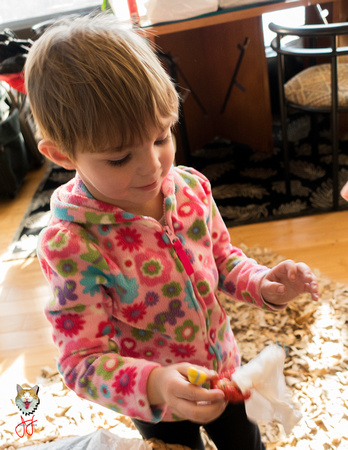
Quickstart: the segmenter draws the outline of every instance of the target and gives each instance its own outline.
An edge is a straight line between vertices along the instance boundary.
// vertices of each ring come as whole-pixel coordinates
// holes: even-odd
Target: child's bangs
[[[116,103],[112,105],[114,110],[104,109],[100,109],[94,122],[93,130],[81,137],[85,142],[85,147],[87,151],[98,152],[101,148],[116,147],[122,147],[133,146],[150,138],[149,129],[153,126],[159,129],[164,129],[168,122],[168,118],[172,125],[176,123],[178,115],[178,100],[176,92],[174,88],[170,86],[165,95],[156,94],[152,96],[152,100],[147,99],[136,104],[129,101],[121,105]]]

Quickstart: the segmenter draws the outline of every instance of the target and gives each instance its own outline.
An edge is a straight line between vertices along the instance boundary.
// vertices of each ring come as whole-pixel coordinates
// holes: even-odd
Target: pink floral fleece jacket
[[[45,276],[52,288],[53,297],[44,311],[53,328],[53,337],[59,351],[59,369],[64,378],[66,385],[82,397],[128,416],[150,422],[180,420],[165,405],[149,406],[146,390],[148,376],[154,368],[185,361],[219,371],[240,365],[240,356],[229,321],[215,293],[221,289],[235,300],[266,308],[260,296],[260,283],[268,269],[245,256],[241,250],[231,245],[229,234],[214,203],[209,182],[203,175],[193,169],[182,167],[173,167],[161,185],[164,198],[164,218],[163,224],[150,217],[138,216],[92,198],[77,174],[74,179],[57,189],[51,199],[52,221],[41,233],[38,245],[38,256]]]

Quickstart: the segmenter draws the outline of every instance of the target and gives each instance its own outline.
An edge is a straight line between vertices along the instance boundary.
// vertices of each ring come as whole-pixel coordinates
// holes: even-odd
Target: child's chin
[[[341,191],[341,195],[347,202],[348,200],[348,181],[343,187]]]

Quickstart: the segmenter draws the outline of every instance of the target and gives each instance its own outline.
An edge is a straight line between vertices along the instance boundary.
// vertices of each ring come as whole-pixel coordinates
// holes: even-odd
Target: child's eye
[[[169,141],[171,137],[171,135],[169,134],[163,139],[162,139],[155,141],[155,145],[159,146],[163,145]]]
[[[107,160],[107,164],[114,167],[115,166],[121,166],[127,163],[131,156],[129,155],[127,155],[127,156],[119,160]]]

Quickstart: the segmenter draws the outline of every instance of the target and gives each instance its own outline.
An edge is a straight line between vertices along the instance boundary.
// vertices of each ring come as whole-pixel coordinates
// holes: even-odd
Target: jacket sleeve
[[[230,296],[235,300],[252,304],[258,307],[273,310],[274,308],[263,301],[260,291],[261,281],[269,270],[267,267],[259,264],[254,260],[246,256],[241,249],[232,245],[230,239],[230,235],[212,196],[211,187],[207,178],[195,170],[190,169],[191,173],[195,173],[197,175],[206,197],[205,202],[208,206],[208,216],[206,219],[211,238],[213,253],[219,276],[219,290]]]
[[[230,239],[230,235],[216,206],[214,200],[212,200],[212,219],[213,239],[213,248],[215,261],[219,272],[219,289],[226,294],[233,297],[234,300],[252,304],[258,307],[263,308],[272,309],[272,307],[267,305],[262,298],[260,289],[262,280],[269,270],[267,267],[259,264],[253,259],[246,256],[241,249],[232,245]]]
[[[110,294],[115,295],[115,267],[111,268],[111,262],[104,258],[99,248],[97,240],[84,229],[75,224],[69,224],[64,228],[61,223],[49,227],[41,233],[38,245],[38,256],[45,277],[51,286],[53,297],[45,309],[45,313],[53,328],[53,339],[59,351],[58,368],[67,386],[79,396],[131,417],[154,422],[160,421],[165,413],[165,406],[151,407],[148,401],[146,388],[149,374],[158,364],[142,359],[121,356],[121,352],[113,338],[117,332],[114,305]]]

